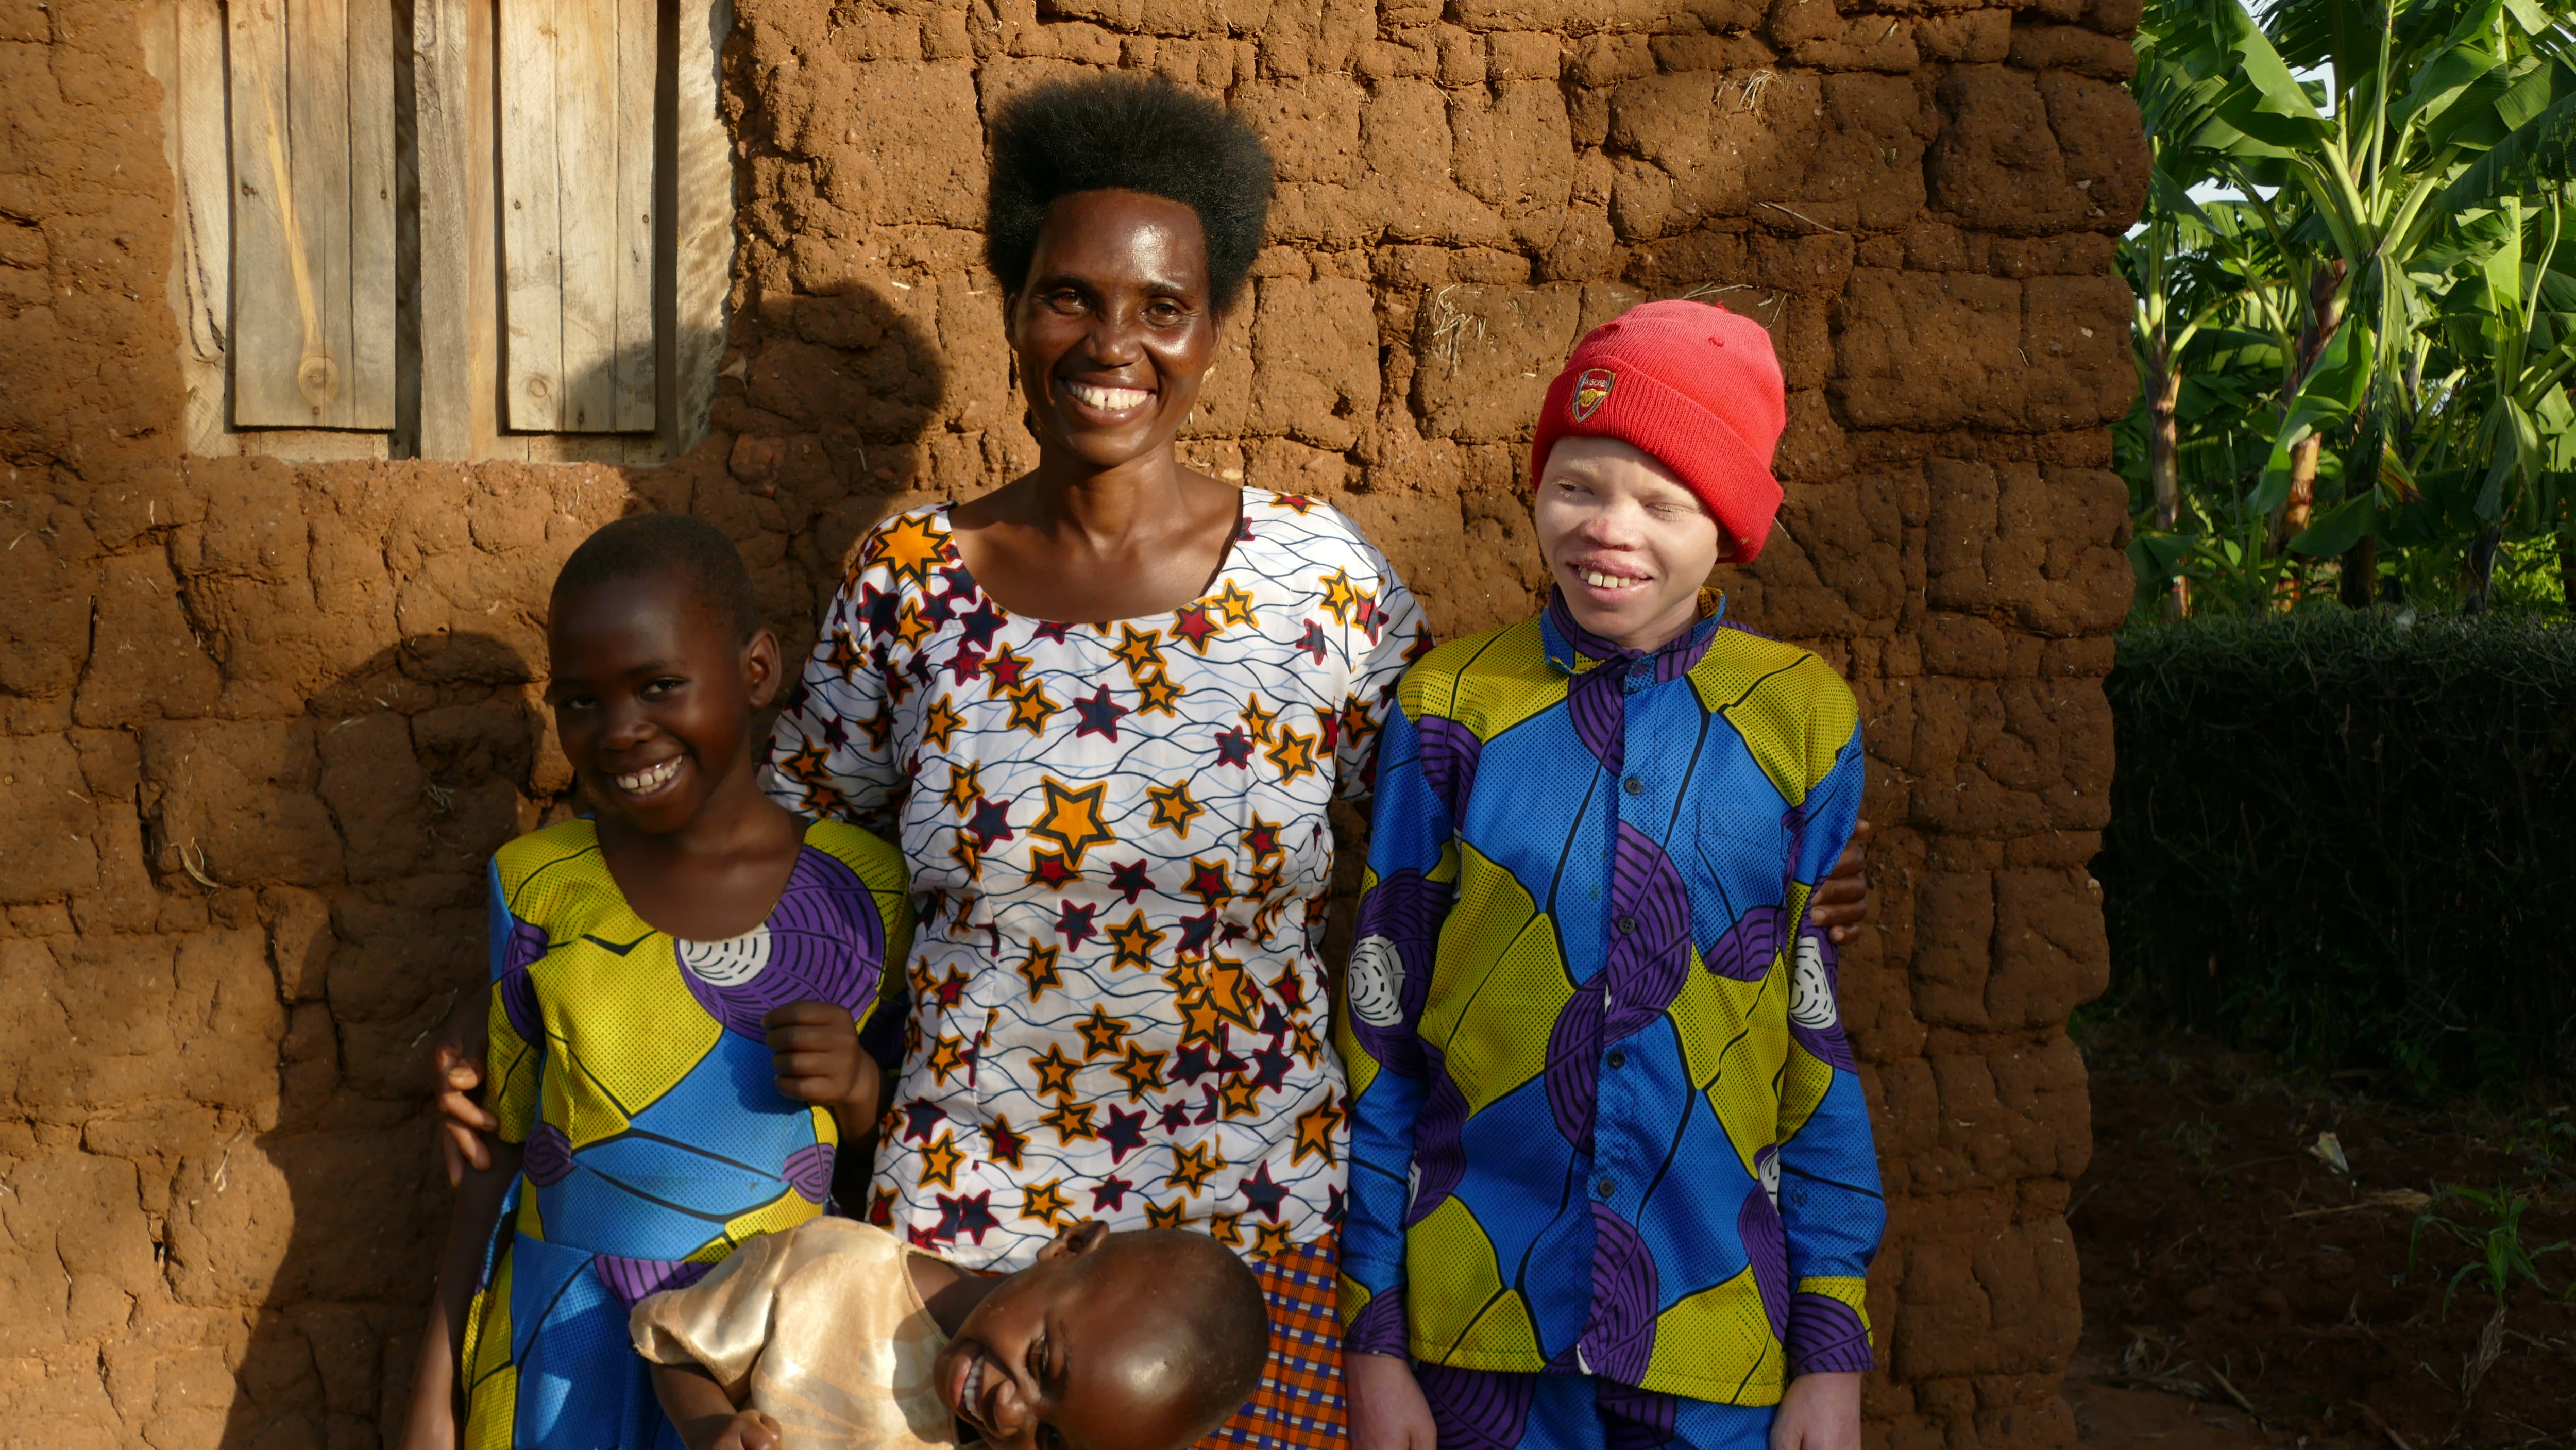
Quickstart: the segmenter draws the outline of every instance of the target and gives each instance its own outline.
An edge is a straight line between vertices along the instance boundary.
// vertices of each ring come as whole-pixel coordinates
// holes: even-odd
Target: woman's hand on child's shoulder
[[[843,1110],[845,1116],[863,1125],[873,1120],[879,1091],[880,1069],[859,1045],[853,1014],[840,1005],[819,1001],[805,1001],[774,1008],[762,1019],[781,1094],[795,1100]]]

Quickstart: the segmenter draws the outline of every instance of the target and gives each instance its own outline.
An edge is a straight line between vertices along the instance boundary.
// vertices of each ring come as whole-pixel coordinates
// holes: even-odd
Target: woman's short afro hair
[[[1262,241],[1273,178],[1272,157],[1251,126],[1217,102],[1189,92],[1165,78],[1112,73],[1084,79],[1045,82],[1003,104],[993,122],[986,251],[988,263],[1007,293],[1024,286],[1049,208],[1062,195],[1115,188],[1159,196],[1190,206],[1201,221],[1207,251],[1212,305],[1222,313],[1234,304]]]

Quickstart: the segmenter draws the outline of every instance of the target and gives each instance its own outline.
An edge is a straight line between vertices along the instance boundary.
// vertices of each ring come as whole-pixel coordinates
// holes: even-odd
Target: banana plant
[[[2499,521],[2555,516],[2566,426],[2564,333],[2540,326],[2543,290],[2525,284],[2524,217],[2557,214],[2554,196],[2576,173],[2576,78],[2566,4],[2511,0],[2280,0],[2257,17],[2238,0],[2154,0],[2141,27],[2138,89],[2157,159],[2146,224],[2124,250],[2141,296],[2136,343],[2151,416],[2147,453],[2164,559],[2145,549],[2140,574],[2181,560],[2173,536],[2187,512],[2178,462],[2192,447],[2180,428],[2193,329],[2224,325],[2276,334],[2281,364],[2261,466],[2233,507],[2266,518],[2268,553],[2287,561],[2293,590],[2304,559],[2343,554],[2347,602],[2368,602],[2374,540],[2396,511],[2417,526],[2458,511],[2428,510],[2419,479],[2426,465],[2446,484],[2474,458],[2480,476],[2464,502],[2491,557]],[[2257,276],[2239,267],[2234,299],[2186,298],[2211,265],[2248,256],[2247,238],[2277,263]],[[2203,179],[2235,187],[2231,232],[2188,188]],[[2481,309],[2476,348],[2463,349],[2459,318],[2468,305]],[[2343,498],[2318,509],[2319,478],[2340,476]]]

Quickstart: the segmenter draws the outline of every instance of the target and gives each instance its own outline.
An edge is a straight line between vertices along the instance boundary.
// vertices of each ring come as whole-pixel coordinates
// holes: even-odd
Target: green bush
[[[2111,826],[2093,871],[2103,883],[2113,962],[2113,1007],[2211,1031],[2323,1066],[2393,1068],[2425,1090],[2576,1071],[2576,627],[2507,616],[2461,617],[2324,610],[2131,628],[2107,683],[2118,750]]]

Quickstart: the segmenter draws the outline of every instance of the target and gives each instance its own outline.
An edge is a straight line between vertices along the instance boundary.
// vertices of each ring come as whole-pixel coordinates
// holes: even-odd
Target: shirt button
[[[1628,775],[1623,782],[1623,788],[1627,794],[1633,796],[1642,794],[1646,786],[1641,778],[1635,775]]]
[[[1607,1056],[1607,1065],[1614,1070],[1624,1067],[1626,1060],[1624,1050],[1614,1050]]]
[[[1618,917],[1615,923],[1617,931],[1623,935],[1633,933],[1637,928],[1637,919],[1631,915],[1623,915]]]
[[[1604,1176],[1595,1186],[1600,1197],[1607,1198],[1615,1194],[1617,1186],[1614,1179]]]

